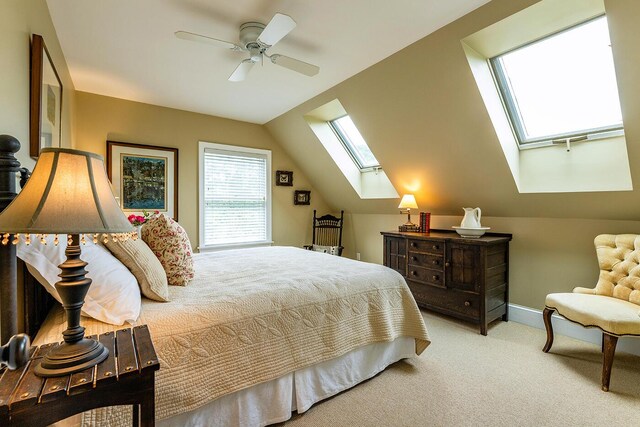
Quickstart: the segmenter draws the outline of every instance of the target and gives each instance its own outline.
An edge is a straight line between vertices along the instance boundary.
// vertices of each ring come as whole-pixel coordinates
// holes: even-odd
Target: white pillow
[[[327,253],[333,255],[339,255],[340,246],[333,246],[315,245],[315,243],[312,247],[312,250],[318,252]]]
[[[141,296],[137,281],[130,271],[107,250],[87,239],[87,243],[81,246],[81,259],[89,264],[86,267],[88,277],[92,279],[92,283],[85,298],[85,302],[82,309],[82,314],[110,324],[122,325],[126,322],[132,323],[139,318],[141,306]],[[48,236],[46,245],[41,244],[35,235],[31,235],[31,245],[26,245],[22,237],[17,247],[17,256],[24,261],[32,274],[58,302],[62,302],[54,285],[59,279],[60,270],[58,266],[66,259],[64,252],[67,246],[66,235],[59,235],[59,243],[56,247],[53,243],[53,236]]]

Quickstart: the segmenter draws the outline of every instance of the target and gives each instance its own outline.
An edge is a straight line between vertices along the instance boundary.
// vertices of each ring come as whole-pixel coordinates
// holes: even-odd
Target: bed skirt
[[[401,337],[393,341],[366,345],[340,357],[311,366],[258,385],[223,396],[198,409],[186,412],[157,422],[158,427],[260,427],[282,422],[291,418],[293,410],[302,413],[307,411],[312,405],[348,389],[378,374],[388,366],[400,360],[415,357],[415,338]],[[78,415],[53,425],[57,427],[75,427],[80,425],[82,416]]]

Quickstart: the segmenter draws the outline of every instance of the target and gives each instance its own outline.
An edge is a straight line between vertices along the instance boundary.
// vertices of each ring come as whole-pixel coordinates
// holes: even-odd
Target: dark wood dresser
[[[432,230],[428,233],[398,232],[382,232],[384,240],[384,265],[397,271],[404,276],[419,306],[451,316],[479,324],[481,334],[487,335],[487,324],[496,319],[508,320],[508,310],[509,244],[512,234],[488,233],[479,238],[463,238],[452,230]]]

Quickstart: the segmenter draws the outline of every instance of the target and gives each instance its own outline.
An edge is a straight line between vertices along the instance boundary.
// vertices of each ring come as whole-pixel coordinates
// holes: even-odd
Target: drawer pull
[[[439,265],[439,260],[433,260],[432,263],[434,265]]]
[[[433,245],[432,248],[434,250],[438,250],[439,248],[439,246],[437,245]]]
[[[411,247],[415,248],[416,247],[416,243],[415,242],[411,242],[410,245]]]
[[[417,257],[413,256],[411,258],[412,261],[417,261]]]
[[[439,276],[438,275],[434,275],[433,274],[432,279],[435,281],[439,280]]]
[[[447,261],[445,264],[445,267],[450,267],[450,262]]]
[[[464,304],[466,307],[470,307],[471,306],[471,302],[469,301],[465,301]]]
[[[417,276],[417,271],[413,270],[409,273],[413,276]]]

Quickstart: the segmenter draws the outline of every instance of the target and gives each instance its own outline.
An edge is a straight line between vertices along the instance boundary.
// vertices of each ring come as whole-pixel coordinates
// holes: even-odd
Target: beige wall
[[[337,98],[351,116],[399,193],[414,192],[419,205],[436,214],[455,214],[462,205],[481,206],[488,215],[506,217],[546,217],[633,220],[640,217],[640,189],[616,192],[610,191],[555,194],[519,194],[460,42],[464,38],[534,3],[530,0],[494,0],[489,3],[266,124],[267,128],[305,171],[316,187],[325,194],[332,193],[331,204],[355,213],[393,213],[397,204],[396,200],[378,201],[361,200],[351,188],[304,120],[303,114]],[[636,22],[640,21],[640,2],[629,0],[605,1],[610,28],[626,136],[632,180],[638,182],[640,170],[640,82],[640,60],[638,52]]]
[[[275,170],[290,170],[294,172],[294,187],[272,186],[273,238],[275,244],[299,246],[311,242],[311,224],[313,208],[323,212],[328,209],[322,198],[291,159],[265,130],[263,126],[205,115],[85,93],[76,92],[77,120],[76,130],[77,136],[75,148],[93,152],[106,156],[106,140],[179,148],[179,221],[188,233],[194,248],[198,246],[198,141],[204,141],[272,150],[272,169],[275,177]],[[311,206],[293,206],[293,189],[311,190]]]
[[[1,0],[0,5],[0,16],[2,20],[0,27],[0,134],[14,135],[21,143],[22,147],[17,156],[22,165],[32,169],[35,163],[29,156],[29,93],[30,71],[30,46],[31,34],[40,34],[44,39],[64,87],[62,119],[62,145],[68,147],[72,146],[73,137],[74,103],[74,88],[45,0]]]
[[[637,47],[640,2],[629,0],[605,0],[610,28],[632,177],[636,185],[634,191],[551,194],[519,194],[460,42],[464,38],[536,2],[532,0],[493,0],[493,1],[266,124],[267,129],[305,171],[314,185],[323,193],[332,195],[330,202],[335,210],[344,209],[349,213],[345,244],[349,257],[360,251],[363,261],[382,262],[382,241],[379,231],[395,229],[402,221],[397,209],[398,200],[360,200],[303,119],[304,114],[337,98],[351,116],[399,193],[414,192],[421,210],[434,213],[433,225],[446,228],[460,223],[463,206],[480,206],[485,216],[483,223],[496,231],[514,233],[511,249],[511,302],[537,308],[542,306],[546,293],[596,284],[597,266],[592,240],[599,233],[640,233],[640,191],[637,184],[640,170],[640,51]]]

